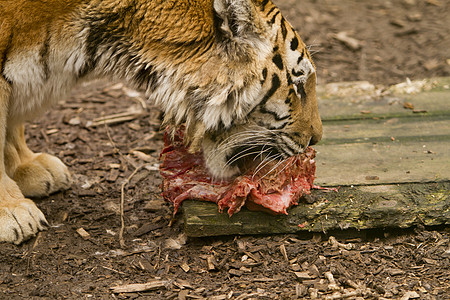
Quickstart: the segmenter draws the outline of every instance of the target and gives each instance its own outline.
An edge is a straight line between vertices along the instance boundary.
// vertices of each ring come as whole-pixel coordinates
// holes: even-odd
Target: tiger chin
[[[0,240],[20,244],[48,226],[45,216],[28,197],[43,197],[71,186],[71,178],[68,169],[58,158],[44,153],[35,153],[26,146],[24,124],[45,111],[79,82],[93,78],[104,77],[123,80],[136,87],[145,89],[148,98],[160,106],[165,115],[164,123],[175,128],[181,125],[186,127],[186,141],[193,151],[203,149],[207,166],[215,177],[229,177],[239,172],[239,161],[245,157],[260,155],[274,159],[283,159],[302,152],[304,148],[319,141],[322,134],[322,126],[317,107],[315,67],[303,42],[270,0],[72,0],[60,1],[0,0],[0,152]]]

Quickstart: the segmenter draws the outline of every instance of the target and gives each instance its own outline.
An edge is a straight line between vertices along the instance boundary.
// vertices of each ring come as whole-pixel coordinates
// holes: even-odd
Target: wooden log
[[[245,234],[264,234],[306,232],[324,232],[335,230],[353,229],[358,230],[377,228],[405,228],[419,224],[430,226],[435,225],[450,225],[450,181],[438,183],[428,184],[410,184],[343,187],[337,192],[313,191],[312,196],[318,200],[311,204],[301,203],[297,206],[290,209],[288,215],[281,215],[273,216],[266,213],[250,211],[244,208],[238,213],[230,217],[225,213],[219,213],[216,204],[197,201],[185,201],[182,206],[184,218],[185,233],[190,237],[196,237]]]

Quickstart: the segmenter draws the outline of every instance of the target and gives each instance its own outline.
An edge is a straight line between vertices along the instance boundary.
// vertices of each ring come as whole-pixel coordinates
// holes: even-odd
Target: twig
[[[159,289],[164,288],[169,284],[169,281],[163,280],[155,280],[147,283],[141,284],[131,284],[120,286],[111,287],[110,289],[115,293],[128,293],[141,292]]]
[[[119,274],[126,275],[128,274],[125,273],[111,268],[104,266],[100,266],[103,268]]]
[[[121,247],[123,248],[125,247],[125,243],[123,237],[124,230],[125,226],[124,215],[124,200],[125,196],[124,195],[124,191],[125,185],[129,183],[129,182],[136,173],[144,167],[147,165],[145,164],[142,165],[137,167],[126,180],[122,183],[121,188],[121,193],[120,212],[121,222],[121,226],[119,234],[119,242]]]
[[[98,118],[94,119],[88,126],[89,127],[94,127],[99,126],[103,124],[114,124],[121,123],[129,121],[136,119],[144,114],[144,110],[140,110],[138,111],[126,112],[105,116]]]
[[[113,151],[119,154],[122,159],[127,162],[130,166],[135,167],[132,163],[130,163],[128,159],[127,159],[116,145],[111,136],[108,125],[105,121],[104,123],[105,129],[109,140],[110,142],[113,147]]]
[[[126,247],[125,246],[125,242],[123,238],[124,228],[125,230],[124,211],[124,191],[125,185],[129,183],[129,182],[136,173],[144,167],[148,165],[149,164],[144,164],[142,165],[135,168],[135,169],[127,179],[122,183],[121,188],[120,214],[121,222],[121,226],[119,234],[119,243],[122,248]],[[122,159],[132,166],[132,165],[128,160],[117,147],[112,138],[110,134],[108,125],[107,125],[105,121],[104,124],[106,131],[108,137],[113,147],[115,152],[119,153],[119,154],[122,158]]]

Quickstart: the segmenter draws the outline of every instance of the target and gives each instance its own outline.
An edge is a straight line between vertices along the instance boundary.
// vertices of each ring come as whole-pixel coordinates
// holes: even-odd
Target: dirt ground
[[[315,299],[450,299],[450,228],[415,228],[403,231],[382,229],[356,233],[333,233],[339,242],[330,235],[235,236],[186,240],[182,233],[183,224],[179,216],[169,228],[173,209],[159,196],[161,179],[158,172],[159,152],[162,146],[159,111],[141,100],[142,96],[120,84],[96,82],[79,87],[53,110],[26,128],[31,149],[57,155],[70,167],[75,182],[70,190],[37,201],[52,227],[22,245],[0,244],[0,299],[116,299]],[[319,75],[319,84],[338,81],[365,80],[378,84],[391,84],[410,79],[450,75],[450,23],[450,0],[353,1],[311,0],[277,0],[278,4],[288,19],[298,30],[313,52]],[[121,222],[119,211],[122,185],[137,167],[142,165],[124,188],[125,210],[125,247],[120,247],[118,238]],[[151,282],[154,289],[129,293],[114,293],[110,287]],[[112,120],[111,114],[121,114],[122,122],[105,125],[96,119],[103,117]]]

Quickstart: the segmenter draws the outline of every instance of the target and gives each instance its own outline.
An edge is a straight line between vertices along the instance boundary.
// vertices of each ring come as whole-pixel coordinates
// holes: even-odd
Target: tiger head
[[[203,150],[206,164],[213,176],[223,178],[239,174],[246,159],[281,160],[303,152],[306,147],[318,142],[322,135],[322,124],[319,116],[315,89],[316,81],[315,67],[304,43],[296,32],[270,0],[232,0],[160,1],[136,0],[119,2],[125,6],[113,5],[99,14],[94,7],[87,7],[87,31],[87,44],[104,41],[103,46],[87,47],[87,57],[103,70],[125,70],[122,75],[141,86],[145,86],[149,95],[162,108],[165,115],[164,122],[174,128],[184,124],[186,128],[186,141],[192,152]],[[133,36],[131,45],[127,36],[131,30]],[[125,45],[127,50],[121,50]]]
[[[306,147],[317,143],[322,138],[322,124],[319,115],[316,94],[316,79],[315,66],[307,49],[297,33],[270,1],[215,1],[215,8],[218,19],[217,24],[223,49],[228,59],[240,61],[238,67],[247,70],[241,87],[227,92],[227,98],[223,105],[218,107],[213,104],[204,111],[206,119],[203,123],[207,125],[211,119],[215,122],[208,126],[202,142],[206,163],[213,175],[219,177],[229,177],[240,172],[243,161],[251,159],[262,162],[270,160],[281,160],[302,153]],[[233,115],[233,119],[219,118],[221,111],[227,111],[226,117]],[[229,42],[236,43],[229,46]]]

